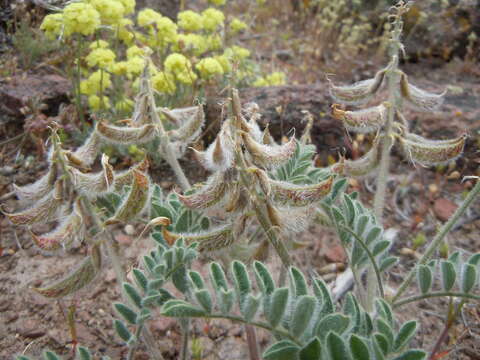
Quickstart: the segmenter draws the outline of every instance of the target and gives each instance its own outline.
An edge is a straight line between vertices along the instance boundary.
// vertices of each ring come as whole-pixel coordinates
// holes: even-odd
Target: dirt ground
[[[79,343],[92,349],[96,355],[108,355],[113,359],[122,359],[126,350],[112,330],[113,311],[110,303],[120,300],[113,271],[108,264],[95,282],[72,299],[51,301],[35,294],[30,288],[60,277],[74,267],[83,256],[81,248],[61,257],[46,256],[33,247],[27,230],[12,227],[4,216],[0,215],[0,359],[10,359],[15,354],[37,355],[44,348],[50,348],[71,358],[71,338],[65,319],[65,311],[69,305],[76,304],[76,320]],[[452,62],[440,68],[432,68],[427,64],[411,64],[404,69],[417,83],[435,91],[449,85],[449,94],[440,112],[432,114],[407,113],[407,118],[412,119],[412,129],[423,136],[435,138],[447,138],[467,130],[469,137],[464,156],[457,161],[456,166],[438,169],[413,168],[394,151],[395,162],[387,200],[386,227],[393,227],[399,230],[393,252],[398,255],[402,248],[409,246],[414,235],[422,231],[430,239],[438,227],[460,202],[463,193],[473,185],[471,181],[461,182],[462,177],[468,175],[480,175],[477,170],[480,159],[478,152],[480,121],[480,90],[478,66]],[[199,338],[203,348],[203,359],[245,359],[247,355],[245,335],[242,326],[220,321],[195,321],[194,336]],[[10,192],[12,183],[24,184],[35,180],[46,168],[44,161],[36,156],[33,145],[28,142],[13,142],[3,146],[0,153],[0,196]],[[319,269],[331,261],[343,262],[345,258],[334,235],[330,231],[313,225],[310,230],[300,235],[308,247],[295,251],[296,265],[304,269],[312,268]],[[451,351],[444,359],[480,359],[480,309],[476,303],[466,306],[462,319],[455,325],[448,342],[443,348]],[[421,328],[414,345],[430,350],[442,330],[442,319],[446,306],[446,301],[425,301],[406,307],[397,313],[402,321],[420,316]],[[450,249],[459,249],[468,254],[480,251],[480,203],[477,202],[448,237]],[[173,320],[157,317],[149,325],[167,359],[177,359],[180,340],[179,329]],[[151,239],[135,241],[136,235],[127,235],[124,228],[118,227],[114,232],[128,269],[137,264],[137,259],[152,246]],[[392,292],[415,262],[415,258],[401,255],[401,262],[391,273],[388,285]],[[363,201],[370,202],[373,179],[350,182],[351,189],[360,190]],[[22,124],[16,121],[1,123],[0,132],[2,139],[12,138],[21,132]],[[173,179],[167,168],[163,166],[155,170],[154,177],[165,188],[171,187]],[[186,173],[196,180],[202,180],[205,175],[194,165],[189,165]],[[11,199],[1,202],[4,208],[15,209],[15,201]],[[268,336],[260,331],[259,337],[262,347],[267,346]],[[135,359],[149,359],[148,355],[141,348]],[[327,150],[322,156],[336,154],[336,149]],[[324,104],[324,116],[329,117],[328,104]],[[17,154],[23,154],[24,161],[16,161]],[[318,136],[312,140],[318,143]]]

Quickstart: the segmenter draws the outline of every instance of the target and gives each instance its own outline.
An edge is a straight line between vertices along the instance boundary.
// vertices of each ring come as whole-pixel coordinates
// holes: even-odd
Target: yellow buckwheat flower
[[[223,13],[220,11],[216,9],[212,8],[208,8],[202,12],[203,28],[208,31],[214,31],[219,27],[223,26],[224,21],[225,17]]]
[[[103,48],[108,48],[109,44],[107,41],[103,40],[95,40],[97,41],[93,41],[89,46],[89,50],[90,49],[94,50],[100,48],[105,49]]]
[[[144,56],[145,54],[145,52],[143,48],[140,48],[135,45],[130,47],[129,47],[126,52],[127,56],[127,59],[139,56]]]
[[[226,2],[226,0],[208,0],[208,2],[214,5],[219,6],[224,5]]]
[[[125,13],[125,9],[121,2],[114,0],[90,0],[91,5],[100,13],[102,23],[107,24],[117,24],[123,17]]]
[[[114,63],[116,55],[112,50],[103,48],[99,48],[92,50],[86,58],[87,64],[89,67],[93,67],[97,66],[100,68],[104,69],[108,67]]]
[[[208,44],[206,40],[203,36],[196,34],[180,34],[177,38],[177,43],[175,49],[179,51],[190,52],[197,56],[199,56],[208,51]]]
[[[157,38],[159,42],[159,45],[164,45],[167,43],[172,43],[176,41],[177,35],[177,25],[173,21],[166,17],[161,17],[156,23]]]
[[[200,14],[190,10],[186,10],[179,13],[177,18],[178,20],[178,26],[182,29],[188,31],[197,31],[201,30],[203,26],[203,22],[202,15],[200,15]]]
[[[126,45],[130,45],[133,41],[134,37],[134,33],[129,29],[131,29],[133,25],[133,21],[129,19],[125,18],[124,18],[119,21],[118,26],[118,30],[117,35],[119,39],[123,41]]]
[[[70,4],[65,7],[63,12],[64,28],[65,36],[69,36],[74,33],[79,33],[83,35],[89,35],[93,34],[96,29],[100,26],[100,15],[96,9],[92,5],[84,3],[76,2]]]
[[[116,110],[124,112],[129,112],[133,110],[134,106],[134,102],[131,100],[127,98],[125,98],[116,102],[115,107]]]
[[[173,76],[171,74],[163,72],[159,72],[153,76],[152,79],[152,85],[157,91],[168,94],[172,95],[175,93],[176,89],[175,80]]]
[[[165,71],[169,73],[174,74],[176,79],[185,84],[190,84],[194,82],[197,78],[195,74],[193,73],[191,64],[189,60],[183,55],[178,53],[173,53],[168,56],[165,60],[164,65]]]
[[[145,67],[145,59],[141,57],[137,56],[138,57],[133,57],[127,60],[127,72],[130,78],[133,75],[138,75],[142,73],[142,72]]]
[[[212,51],[216,51],[221,49],[223,48],[223,44],[221,36],[218,34],[210,34],[212,35],[208,35],[205,39],[206,44],[208,44],[208,50]]]
[[[143,27],[147,26],[152,25],[158,20],[162,18],[162,15],[152,9],[147,8],[147,9],[142,10],[138,13],[137,17],[137,21],[138,25]]]
[[[214,58],[210,57],[202,59],[195,67],[199,72],[201,77],[205,79],[208,79],[216,75],[220,75],[224,73],[224,71],[222,65]]]
[[[61,32],[62,31],[63,21],[63,15],[59,13],[60,14],[52,14],[48,15],[44,18],[40,27],[41,30],[45,32],[46,37],[51,40],[55,39]]]
[[[231,71],[231,66],[230,62],[226,56],[224,55],[219,55],[221,56],[216,56],[215,58],[222,67],[224,73],[227,73]]]
[[[88,103],[90,108],[95,111],[97,110],[110,108],[110,102],[108,97],[104,96],[103,95],[102,100],[99,96],[95,95],[92,95],[88,97]]]
[[[250,56],[250,52],[248,49],[234,45],[235,46],[225,49],[224,55],[236,61],[242,60],[249,57]]]
[[[247,24],[237,18],[235,18],[231,21],[230,26],[230,28],[231,32],[235,34],[243,30],[247,29]]]
[[[286,77],[285,73],[281,72],[274,72],[272,73],[266,77],[267,82],[272,86],[284,85],[286,82]]]
[[[98,94],[101,90],[103,91],[111,86],[111,82],[110,75],[106,71],[98,70],[91,74],[88,79],[81,81],[80,86],[80,91],[82,94],[89,95]]]
[[[124,6],[125,10],[125,14],[129,14],[134,12],[135,11],[136,1],[134,0],[119,0],[122,5]]]

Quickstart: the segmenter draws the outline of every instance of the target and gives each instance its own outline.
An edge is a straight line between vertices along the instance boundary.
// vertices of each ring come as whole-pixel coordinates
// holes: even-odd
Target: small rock
[[[127,235],[132,236],[135,234],[135,229],[133,225],[129,224],[128,224],[124,227],[124,231]]]
[[[342,246],[340,245],[336,245],[329,247],[326,251],[324,255],[326,261],[333,263],[344,263],[346,260],[346,255],[344,250]]]
[[[132,244],[133,240],[133,239],[131,236],[123,234],[119,234],[115,236],[116,241],[120,244],[125,246],[129,246]]]
[[[171,329],[175,326],[176,322],[176,320],[172,318],[162,317],[160,318],[152,321],[151,324],[151,329],[152,331],[156,331],[164,333],[166,331]]]
[[[116,280],[116,275],[114,270],[113,269],[109,269],[108,271],[107,269],[104,279],[106,283],[110,283]]]
[[[433,209],[436,216],[439,220],[443,221],[447,221],[453,214],[456,210],[458,206],[456,204],[449,200],[444,198],[440,198],[436,200],[435,200]]]
[[[45,335],[45,330],[40,328],[40,323],[36,321],[33,319],[28,319],[21,323],[19,324],[19,328],[17,328],[17,332],[24,337],[33,339],[41,337]]]

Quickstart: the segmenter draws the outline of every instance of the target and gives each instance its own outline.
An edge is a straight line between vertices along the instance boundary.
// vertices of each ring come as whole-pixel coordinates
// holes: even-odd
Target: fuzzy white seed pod
[[[210,177],[206,183],[197,191],[190,195],[183,195],[177,194],[179,200],[187,207],[194,210],[207,209],[223,204],[227,188],[226,174],[223,172],[217,172],[210,176]]]
[[[128,144],[138,144],[147,142],[152,140],[156,135],[155,125],[149,124],[143,125],[139,127],[121,127],[108,124],[104,122],[98,122],[96,127],[96,131],[102,138],[111,143],[127,145]]]
[[[446,90],[439,94],[430,93],[419,88],[409,83],[407,75],[403,74],[400,81],[401,93],[404,99],[414,108],[420,111],[430,112],[436,110],[443,104],[444,98],[447,92]]]
[[[400,137],[400,142],[407,158],[414,163],[418,163],[424,166],[430,166],[448,163],[457,159],[462,154],[466,139],[466,135],[465,134],[455,139],[449,140],[442,140],[437,142],[433,140],[425,139],[417,135],[412,138]]]
[[[89,197],[95,197],[101,194],[109,192],[114,182],[114,176],[113,167],[108,163],[109,157],[103,153],[101,163],[102,167],[102,171],[92,174],[87,173],[83,173],[71,167],[71,171],[73,176],[74,185],[77,191]]]
[[[18,186],[14,184],[13,185],[15,193],[21,202],[27,203],[31,203],[40,199],[46,195],[53,190],[53,187],[58,175],[58,169],[56,164],[51,163],[49,167],[48,172],[35,182],[24,186]]]
[[[95,160],[100,149],[101,145],[101,140],[97,132],[93,131],[81,147],[80,147],[72,153],[76,158],[80,160],[87,166],[91,165]]]
[[[184,144],[189,144],[196,140],[200,134],[204,124],[205,118],[202,105],[197,106],[192,108],[168,110],[164,109],[162,112],[168,117],[174,118],[179,117],[180,127],[174,130],[170,131],[169,135],[170,134],[172,141],[178,141]],[[177,110],[182,112],[177,113],[173,113]]]
[[[247,150],[251,157],[254,164],[265,169],[271,169],[280,166],[290,159],[294,155],[297,145],[294,135],[286,144],[273,146],[263,144],[256,141],[249,133],[241,132],[241,135]]]
[[[209,252],[219,250],[229,246],[233,243],[234,239],[233,234],[233,224],[227,224],[219,227],[213,228],[203,232],[193,233],[174,233],[169,231],[165,228],[162,228],[162,235],[169,244],[173,244],[177,239],[182,238],[189,243],[195,242],[199,242],[199,251],[204,252]]]
[[[332,97],[335,101],[349,105],[358,105],[363,104],[370,100],[373,96],[380,88],[383,82],[385,75],[386,70],[382,70],[376,73],[374,78],[361,81],[348,86],[336,86],[328,79],[330,86],[330,93]]]
[[[387,108],[384,104],[357,111],[346,111],[339,109],[337,103],[332,106],[332,114],[334,118],[341,121],[347,130],[362,133],[369,133],[380,130],[386,122]]]

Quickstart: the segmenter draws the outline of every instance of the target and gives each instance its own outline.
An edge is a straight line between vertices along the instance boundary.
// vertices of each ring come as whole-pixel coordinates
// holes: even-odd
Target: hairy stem
[[[180,359],[183,360],[187,360],[188,358],[189,353],[188,349],[190,333],[190,319],[186,318],[184,323],[181,323],[181,344]]]
[[[259,360],[261,359],[257,340],[255,328],[253,326],[249,325],[245,325],[245,329],[247,338],[248,349],[249,349],[250,360]]]
[[[235,158],[237,166],[239,166],[240,179],[243,186],[248,189],[253,198],[253,207],[257,219],[264,231],[267,237],[279,256],[285,268],[288,269],[291,265],[291,260],[288,251],[283,242],[279,239],[271,222],[266,214],[267,212],[264,204],[264,200],[260,198],[256,190],[251,187],[256,183],[256,182],[252,174],[247,171],[247,166],[238,139],[237,131],[240,126],[238,126],[232,130],[235,137]],[[241,106],[238,91],[239,90],[233,89],[232,94],[232,108],[234,116],[238,123],[242,117],[241,112]]]
[[[415,277],[418,266],[427,263],[428,261],[435,251],[440,245],[448,233],[480,193],[480,181],[477,181],[474,187],[468,194],[464,201],[457,209],[450,219],[445,223],[436,235],[417,264],[409,273],[398,289],[396,295],[392,298],[392,304],[404,293],[408,286]]]

